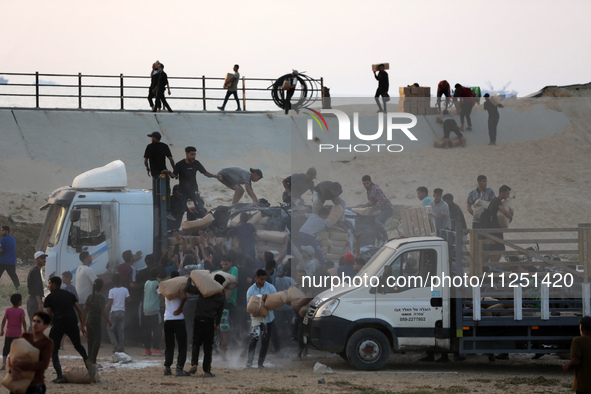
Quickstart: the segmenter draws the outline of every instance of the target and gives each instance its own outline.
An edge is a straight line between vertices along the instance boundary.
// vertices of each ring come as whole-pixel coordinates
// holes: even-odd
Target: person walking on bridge
[[[227,90],[223,103],[221,107],[217,107],[219,110],[224,111],[228,100],[231,95],[233,95],[237,103],[237,107],[236,111],[241,111],[240,102],[238,98],[237,92],[238,88],[238,83],[240,76],[239,71],[238,73],[239,65],[235,64],[233,68],[234,74],[232,74],[231,78],[226,82],[224,86]]]
[[[158,66],[158,83],[156,89],[156,102],[152,112],[161,111],[163,105],[169,112],[173,112],[167,101],[165,97],[165,90],[168,89],[168,95],[171,95],[170,87],[168,81],[167,75],[164,71],[164,66],[161,62]]]

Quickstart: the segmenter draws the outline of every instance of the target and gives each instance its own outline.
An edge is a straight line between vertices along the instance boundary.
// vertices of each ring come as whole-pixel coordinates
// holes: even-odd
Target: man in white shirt
[[[125,346],[124,330],[125,326],[125,303],[131,299],[128,289],[122,286],[119,274],[115,274],[112,278],[112,282],[114,286],[109,292],[108,297],[109,300],[105,308],[111,307],[110,316],[112,326],[107,329],[111,343],[113,346],[114,352],[124,352]]]
[[[184,365],[186,361],[187,345],[187,334],[184,315],[182,312],[186,299],[186,293],[183,291],[180,296],[171,300],[165,298],[164,328],[165,340],[165,365],[164,376],[172,375],[171,366],[173,362],[175,345],[175,338],[178,345],[178,354],[176,370],[176,376],[190,376],[190,373],[184,370]],[[171,273],[171,279],[179,276],[178,270]],[[157,293],[162,296],[161,290],[157,290]]]
[[[88,296],[92,294],[94,281],[97,279],[97,276],[93,269],[90,266],[92,262],[92,258],[88,251],[84,251],[80,253],[79,258],[82,263],[76,270],[75,286],[78,296],[79,300],[79,304],[84,305]]]

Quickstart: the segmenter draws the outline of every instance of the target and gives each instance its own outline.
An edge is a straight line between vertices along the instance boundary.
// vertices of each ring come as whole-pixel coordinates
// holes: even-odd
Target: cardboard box
[[[449,144],[451,148],[456,148],[454,147],[462,146],[462,142],[460,138],[456,137],[450,139],[450,143]]]
[[[489,100],[494,106],[498,106],[500,103],[500,98],[496,96],[491,96],[490,95]]]
[[[389,69],[389,63],[377,63],[372,65],[372,70],[373,72],[377,72],[380,64],[384,64],[384,69],[387,70]]]
[[[418,97],[420,96],[421,92],[421,88],[419,87],[414,87],[414,86],[410,88],[411,90],[411,95]]]
[[[420,91],[421,97],[430,97],[430,87],[419,87]]]
[[[407,97],[411,95],[411,88],[409,87],[399,87],[399,96],[402,97]]]
[[[225,89],[229,88],[231,83],[229,82],[231,78],[232,78],[234,74],[232,73],[227,73],[227,74],[224,81],[223,86]]]

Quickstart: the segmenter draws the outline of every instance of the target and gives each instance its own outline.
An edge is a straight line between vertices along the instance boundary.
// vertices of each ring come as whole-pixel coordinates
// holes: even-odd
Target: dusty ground
[[[108,345],[102,347],[99,359],[102,382],[90,385],[67,384],[59,385],[49,383],[47,391],[69,393],[98,393],[108,391],[131,393],[231,392],[250,393],[258,392],[309,393],[333,392],[342,393],[513,393],[521,392],[540,393],[568,393],[572,376],[561,372],[560,365],[566,362],[555,356],[546,356],[540,360],[530,360],[531,355],[514,355],[510,361],[498,361],[490,364],[485,356],[472,356],[463,362],[437,363],[420,363],[421,354],[394,355],[384,369],[378,372],[364,372],[355,370],[336,355],[313,352],[302,362],[269,355],[267,359],[265,370],[243,368],[246,360],[237,356],[228,362],[222,362],[218,355],[214,355],[212,372],[216,374],[216,378],[203,378],[201,370],[196,376],[187,377],[163,376],[163,356],[143,356],[142,348],[127,348],[128,353],[134,358],[134,363],[123,365],[112,364]],[[81,366],[82,362],[70,344],[66,344],[66,350],[61,352],[63,365]],[[317,361],[334,369],[334,374],[319,374],[312,372]],[[48,380],[54,379],[55,375],[51,366],[47,373]],[[325,378],[326,384],[318,384],[319,378]]]

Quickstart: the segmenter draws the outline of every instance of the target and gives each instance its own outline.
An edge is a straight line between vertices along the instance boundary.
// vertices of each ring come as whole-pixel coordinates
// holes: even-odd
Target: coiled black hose
[[[296,110],[300,108],[309,106],[312,103],[318,100],[321,90],[321,86],[319,82],[304,74],[300,73],[296,77],[299,83],[296,87],[296,92],[292,98],[292,104],[291,102],[292,109]],[[290,74],[286,74],[278,78],[269,88],[271,88],[271,93],[273,100],[278,107],[285,110],[284,100],[282,96],[282,85],[285,80],[292,77],[291,72]],[[298,98],[297,92],[300,93]]]

